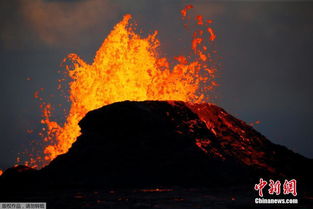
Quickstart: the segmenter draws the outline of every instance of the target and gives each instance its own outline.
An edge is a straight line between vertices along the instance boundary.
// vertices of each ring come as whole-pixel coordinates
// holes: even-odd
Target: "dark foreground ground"
[[[193,208],[208,209],[221,209],[234,208],[238,209],[255,208],[303,208],[301,209],[313,208],[313,197],[297,197],[300,204],[264,204],[258,205],[254,202],[258,195],[251,187],[251,192],[247,192],[244,188],[235,188],[226,190],[222,189],[194,188],[170,187],[159,187],[153,188],[149,188],[127,189],[87,189],[83,190],[73,189],[57,189],[46,191],[42,191],[40,187],[37,192],[19,191],[17,187],[15,192],[9,192],[0,198],[0,202],[47,202],[47,209],[78,209],[82,208],[95,209],[105,208],[116,209],[148,209],[152,208],[171,209],[189,209]],[[270,198],[294,198],[291,196],[287,196],[275,197],[274,195]],[[35,191],[36,188],[29,188]]]

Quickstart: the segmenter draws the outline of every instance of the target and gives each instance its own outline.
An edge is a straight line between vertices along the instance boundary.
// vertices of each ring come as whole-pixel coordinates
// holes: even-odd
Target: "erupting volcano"
[[[44,156],[31,157],[25,164],[32,167],[42,167],[59,155],[65,153],[80,134],[78,123],[88,111],[116,102],[127,100],[135,101],[154,100],[174,100],[194,102],[209,101],[209,91],[217,85],[213,78],[217,68],[214,59],[216,52],[212,44],[216,37],[211,26],[213,20],[206,20],[201,16],[194,17],[194,26],[195,30],[191,44],[192,54],[185,56],[178,56],[171,60],[165,57],[160,57],[158,50],[160,43],[157,37],[157,31],[143,38],[135,32],[136,24],[131,22],[132,15],[125,15],[122,20],[114,27],[97,52],[92,64],[88,64],[75,54],[70,54],[63,63],[71,63],[66,65],[66,76],[70,77],[69,90],[70,107],[64,124],[56,122],[53,118],[54,105],[46,102],[38,96],[40,92],[36,92],[35,97],[40,98],[43,112],[43,118],[41,122],[45,126],[39,135],[43,138],[47,144],[44,148]],[[182,19],[191,21],[186,12],[193,7],[189,5],[181,11]],[[65,86],[63,81],[69,79],[60,79],[59,89]]]
[[[127,193],[126,202],[136,208],[165,208],[159,205],[164,199],[170,201],[169,195],[175,195],[174,201],[183,200],[176,195],[182,191],[189,196],[195,191],[200,192],[191,200],[192,204],[185,208],[194,208],[195,198],[200,202],[199,208],[205,208],[218,200],[217,195],[224,200],[226,191],[231,191],[231,206],[236,198],[232,195],[240,193],[243,200],[238,209],[251,203],[244,198],[252,194],[253,186],[260,178],[277,179],[284,178],[298,180],[299,189],[302,193],[299,197],[309,201],[305,194],[312,194],[312,172],[306,169],[312,165],[312,161],[282,146],[273,143],[251,126],[229,114],[223,109],[211,103],[211,90],[216,86],[215,75],[217,70],[216,53],[214,49],[215,33],[211,26],[213,21],[200,16],[191,19],[187,14],[193,7],[189,4],[181,11],[182,19],[189,23],[183,26],[190,29],[190,21],[195,23],[191,27],[195,29],[191,43],[191,54],[185,56],[179,55],[171,59],[160,56],[157,31],[144,38],[136,32],[136,24],[132,22],[132,15],[126,15],[111,31],[98,50],[92,64],[88,64],[75,54],[70,54],[63,62],[66,67],[65,77],[59,80],[59,89],[67,92],[70,105],[64,123],[57,122],[54,116],[56,106],[44,101],[37,91],[34,96],[41,101],[43,130],[39,133],[45,144],[40,153],[29,153],[30,160],[21,159],[24,165],[17,165],[0,173],[0,201],[21,200],[44,200],[56,208],[90,208],[90,204],[96,204],[96,208],[113,208],[112,203],[121,202]],[[152,196],[156,204],[145,207],[137,206],[139,192],[168,192],[164,197]],[[124,193],[116,198],[112,199],[112,188],[123,188]],[[66,200],[67,207],[63,206],[51,195],[51,191]],[[73,203],[79,203],[71,198],[74,191],[74,198],[78,198],[82,207],[76,207]],[[146,196],[139,201],[147,202]],[[208,193],[211,199],[208,205]],[[210,189],[209,193],[202,188]]]
[[[257,93],[266,93],[265,84],[268,89],[276,90],[276,79],[283,71],[276,71],[269,80],[263,68],[264,61],[273,62],[269,57],[280,53],[289,39],[285,37],[286,42],[277,41],[281,36],[275,37],[271,43],[268,35],[278,34],[279,30],[268,30],[268,20],[284,17],[284,21],[275,22],[273,26],[290,20],[283,15],[291,10],[276,9],[270,3],[268,14],[258,13],[251,15],[256,10],[246,11],[251,6],[210,3],[195,3],[202,8],[195,10],[192,5],[185,6],[180,12],[181,29],[191,34],[188,40],[184,34],[177,34],[178,28],[172,16],[174,11],[181,3],[138,3],[117,8],[122,1],[39,1],[32,3],[21,2],[14,10],[29,14],[29,24],[24,16],[17,30],[29,32],[28,42],[33,43],[32,39],[43,30],[41,43],[24,56],[28,60],[24,63],[19,51],[11,51],[5,68],[11,71],[15,65],[8,65],[14,57],[23,62],[17,64],[18,79],[26,72],[32,72],[51,77],[49,70],[62,53],[61,76],[56,80],[58,93],[50,93],[41,83],[44,79],[36,80],[37,85],[34,96],[40,104],[41,117],[36,118],[41,121],[31,131],[24,118],[24,109],[29,103],[16,103],[21,99],[12,93],[18,88],[11,90],[8,102],[15,101],[7,110],[7,100],[3,102],[5,114],[2,124],[4,129],[17,122],[2,134],[2,138],[8,137],[19,138],[18,128],[26,129],[32,138],[29,150],[19,154],[15,165],[0,172],[0,208],[22,208],[20,203],[25,203],[26,207],[55,208],[113,208],[117,209],[126,208],[138,209],[151,208],[259,208],[269,200],[280,203],[291,200],[301,208],[313,208],[312,169],[313,161],[281,145],[275,144],[249,124],[235,117],[214,103],[216,97],[214,90],[218,85],[217,74],[220,70],[220,58],[215,48],[216,39],[221,38],[224,53],[237,55],[224,61],[230,75],[223,80],[227,86],[238,86],[227,92],[243,96],[237,100],[243,102],[239,109],[247,114],[254,108],[262,112],[272,104],[274,108],[265,115],[268,121],[283,115],[291,121],[297,121],[305,111],[293,111],[298,107],[307,107],[302,104],[289,109],[284,100],[271,103],[263,100],[284,94],[274,94],[270,97],[261,96]],[[110,17],[115,17],[125,11],[129,11],[135,12],[140,10],[141,21],[149,24],[158,21],[160,31],[143,33],[131,14],[121,15],[107,32],[102,43],[91,60],[87,61],[82,55],[72,53],[65,56],[68,48],[78,48],[77,43],[85,43],[79,47],[85,53],[89,53],[99,33],[90,33],[101,30],[99,26],[112,24]],[[281,129],[288,126],[266,127],[274,132],[282,131],[280,138],[286,136],[286,144],[292,135],[297,140],[306,135],[298,132],[307,128],[306,124],[300,124],[304,127],[291,130]],[[285,69],[287,65],[302,63],[295,56],[293,61],[287,62],[281,58],[290,58],[293,51],[299,47],[299,42],[290,48],[271,69]],[[223,37],[215,33],[211,18],[189,12],[202,11],[217,18],[225,33]],[[5,20],[4,29],[9,32],[0,35],[13,40],[14,44],[25,50],[24,43],[17,40]],[[56,43],[62,46],[53,53],[43,53],[38,57],[38,50]],[[282,80],[289,82],[294,70],[285,72]],[[266,52],[276,46],[280,46],[277,50],[260,57],[260,52]],[[246,52],[252,47],[260,46],[248,56]],[[164,40],[157,35],[164,32],[169,34]],[[308,27],[300,24],[298,37],[304,37],[300,28]],[[40,61],[36,67],[29,66],[35,59]],[[10,73],[3,84],[13,81]],[[2,150],[12,145],[7,139]],[[51,22],[47,21],[50,16],[60,19]],[[169,43],[174,37],[180,45]],[[52,31],[56,37],[44,37]],[[232,104],[231,98],[224,100],[225,104]],[[6,161],[2,160],[0,167],[7,167]],[[253,99],[242,100],[247,94]],[[30,110],[25,116],[35,116]],[[20,19],[14,14],[13,23]],[[238,23],[244,33],[238,32]],[[286,32],[284,23],[280,30]],[[32,79],[27,78],[27,88]],[[242,74],[248,72],[256,77]],[[16,86],[16,81],[7,87]],[[58,95],[65,97],[64,101]],[[297,19],[293,20],[293,27]]]

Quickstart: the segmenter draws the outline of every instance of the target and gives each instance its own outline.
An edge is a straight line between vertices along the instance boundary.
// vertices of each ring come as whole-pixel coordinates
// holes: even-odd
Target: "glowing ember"
[[[0,168],[0,177],[3,173],[3,172]]]
[[[185,8],[181,10],[182,19],[183,17],[184,19],[187,15],[187,11],[193,8],[193,5],[188,5],[186,6],[185,7]]]
[[[261,123],[258,119],[257,121],[249,123],[250,126],[254,126],[260,124]]]
[[[213,81],[216,69],[212,57],[216,51],[209,51],[209,45],[215,40],[215,34],[210,26],[211,20],[203,21],[203,17],[197,16],[195,25],[198,27],[205,27],[205,29],[197,30],[194,34],[194,39],[192,42],[193,56],[178,56],[174,58],[174,64],[170,64],[167,58],[163,58],[159,56],[156,50],[160,44],[157,38],[157,31],[145,38],[135,33],[134,28],[130,23],[131,15],[125,15],[121,22],[116,25],[102,44],[96,55],[92,64],[88,64],[81,59],[75,54],[69,54],[65,61],[69,61],[73,64],[66,66],[67,73],[71,80],[69,83],[69,97],[71,105],[64,124],[60,124],[52,119],[52,105],[44,102],[36,92],[34,96],[42,101],[43,117],[41,123],[46,126],[40,134],[49,145],[44,148],[44,159],[39,157],[33,158],[25,164],[35,167],[42,166],[53,160],[58,155],[65,153],[80,134],[80,130],[78,123],[85,115],[89,111],[115,102],[127,100],[176,100],[196,102],[204,101],[208,96],[204,94],[218,84]],[[187,11],[193,7],[189,5],[181,13],[186,18]]]
[[[153,189],[143,189],[138,191],[145,192],[171,192],[175,190],[171,189],[164,189],[157,188]]]

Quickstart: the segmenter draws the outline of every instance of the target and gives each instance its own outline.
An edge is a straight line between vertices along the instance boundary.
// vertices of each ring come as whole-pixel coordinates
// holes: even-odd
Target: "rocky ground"
[[[67,190],[56,189],[47,191],[27,192],[14,192],[14,199],[8,192],[7,195],[12,197],[0,197],[0,202],[6,201],[23,202],[47,202],[47,208],[52,209],[59,209],[63,208],[72,209],[78,209],[82,208],[95,209],[105,208],[116,209],[190,209],[194,208],[203,209],[223,209],[268,208],[300,208],[302,209],[313,208],[313,197],[299,198],[299,204],[285,205],[265,205],[258,205],[254,203],[255,198],[258,197],[256,192],[251,187],[251,192],[246,192],[240,187],[227,189],[223,188],[218,189],[200,188],[162,187],[154,188],[150,187],[148,188],[126,189],[65,189]]]

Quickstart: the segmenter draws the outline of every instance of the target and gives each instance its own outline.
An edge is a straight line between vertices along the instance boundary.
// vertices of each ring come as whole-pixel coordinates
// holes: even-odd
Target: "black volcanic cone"
[[[223,179],[222,183],[233,183],[244,176],[248,177],[248,170],[236,160],[230,159],[225,160],[213,155],[209,155],[196,144],[196,139],[207,138],[215,138],[202,120],[182,102],[166,102],[156,101],[134,102],[126,101],[106,106],[90,112],[80,121],[81,135],[66,154],[59,156],[41,171],[47,174],[53,181],[58,182],[80,184],[126,185],[177,184],[181,185],[192,184],[209,184]],[[233,178],[228,178],[231,172]]]
[[[42,182],[49,185],[129,186],[152,185],[233,185],[246,183],[251,186],[251,182],[257,183],[258,178],[262,177],[281,178],[298,178],[307,181],[311,174],[305,169],[313,162],[281,146],[273,144],[250,126],[228,114],[225,110],[211,104],[196,104],[173,101],[151,101],[135,102],[125,101],[108,105],[88,113],[80,122],[81,134],[67,153],[59,156],[43,169],[32,174],[34,170],[29,171],[23,182],[34,183]],[[11,175],[6,171],[1,178],[2,184],[9,184],[16,181],[24,173],[17,175]]]

